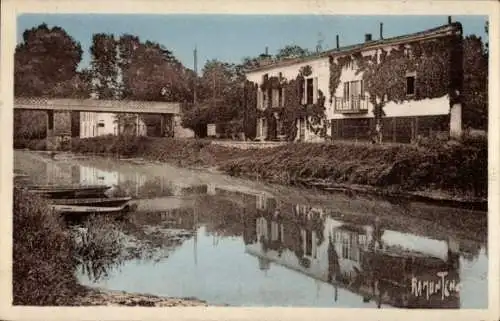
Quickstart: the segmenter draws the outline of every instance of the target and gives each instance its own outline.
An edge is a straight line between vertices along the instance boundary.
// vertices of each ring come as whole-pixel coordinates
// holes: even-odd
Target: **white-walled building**
[[[312,128],[310,115],[297,118],[295,123],[297,130],[295,141],[322,141],[326,139],[369,139],[376,127],[373,99],[376,95],[368,91],[368,81],[377,81],[377,76],[369,78],[370,71],[378,72],[374,66],[385,62],[389,71],[394,73],[394,78],[382,73],[379,81],[384,82],[387,90],[383,110],[382,131],[385,140],[409,142],[420,136],[431,135],[436,132],[457,135],[461,133],[461,105],[459,100],[463,78],[462,63],[462,28],[460,23],[451,23],[446,25],[413,34],[384,39],[381,24],[380,40],[372,40],[371,34],[365,35],[365,43],[339,48],[337,39],[337,48],[305,57],[263,63],[247,72],[248,80],[258,85],[257,100],[258,119],[256,139],[263,140],[284,139],[282,115],[287,113],[287,84],[301,73],[303,78],[299,104],[307,108],[320,102],[320,96],[324,97],[325,112],[320,127],[324,128],[323,134],[319,134],[318,128]],[[280,85],[268,85],[271,81],[279,80]],[[391,59],[396,63],[391,66],[392,62],[386,63]],[[271,127],[270,121],[276,124]]]
[[[86,138],[107,135],[118,135],[119,133],[118,124],[116,114],[112,113],[81,112],[80,113],[80,138]],[[145,136],[147,133],[147,128],[143,120],[139,117],[137,117],[137,122],[133,125],[138,126],[134,130],[137,136]]]

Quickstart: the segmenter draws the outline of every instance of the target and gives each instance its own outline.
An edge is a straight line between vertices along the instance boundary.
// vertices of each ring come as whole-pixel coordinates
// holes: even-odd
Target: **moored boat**
[[[84,206],[78,205],[59,205],[53,204],[49,206],[52,210],[59,214],[66,215],[79,215],[102,214],[114,214],[121,215],[127,213],[133,209],[129,204],[125,204],[121,206],[109,207]]]
[[[106,207],[119,207],[125,205],[133,198],[129,197],[112,197],[108,198],[87,198],[65,199],[53,199],[49,201],[54,205],[68,205],[83,206]]]
[[[25,187],[31,192],[42,195],[45,197],[50,198],[61,199],[66,198],[64,199],[73,198],[71,199],[80,198],[105,197],[105,192],[112,187],[111,186],[101,185],[58,185],[30,185]]]

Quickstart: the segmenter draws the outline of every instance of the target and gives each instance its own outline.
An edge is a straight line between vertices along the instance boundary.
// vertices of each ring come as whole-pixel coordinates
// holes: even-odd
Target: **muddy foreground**
[[[207,302],[193,298],[173,298],[161,297],[147,294],[129,293],[122,291],[114,291],[95,288],[87,288],[88,293],[78,299],[77,305],[86,306],[130,306],[153,307],[174,307],[179,306],[183,307],[208,306]]]

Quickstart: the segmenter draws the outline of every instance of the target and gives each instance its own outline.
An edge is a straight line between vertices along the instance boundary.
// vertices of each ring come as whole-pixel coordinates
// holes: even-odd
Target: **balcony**
[[[340,114],[360,114],[368,112],[368,101],[365,96],[351,96],[347,98],[341,97],[334,97],[334,112]]]

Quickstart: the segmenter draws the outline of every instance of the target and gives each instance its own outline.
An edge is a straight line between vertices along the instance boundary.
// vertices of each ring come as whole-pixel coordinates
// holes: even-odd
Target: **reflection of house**
[[[73,172],[71,166],[64,164],[59,164],[52,162],[46,162],[46,171],[47,183],[68,184],[74,183],[72,178]]]
[[[86,185],[107,185],[111,186],[118,185],[119,181],[119,173],[117,172],[108,171],[100,170],[94,167],[79,166],[80,170],[80,183]]]
[[[346,224],[321,214],[321,210],[306,206],[286,205],[269,199],[264,203],[258,202],[257,210],[258,216],[254,218],[254,224],[246,224],[244,235],[247,253],[258,257],[260,266],[265,262],[272,262],[324,282],[331,282],[361,296],[364,301],[373,299],[380,303],[404,307],[459,307],[459,300],[457,292],[441,301],[441,293],[435,294],[428,300],[412,295],[414,280],[425,280],[436,283],[440,280],[436,273],[445,270],[454,283],[459,281],[456,256],[448,258],[449,247],[447,242],[420,238],[416,236],[385,230],[377,223],[373,225],[364,225]],[[266,265],[266,269],[272,269],[272,265]]]

